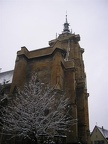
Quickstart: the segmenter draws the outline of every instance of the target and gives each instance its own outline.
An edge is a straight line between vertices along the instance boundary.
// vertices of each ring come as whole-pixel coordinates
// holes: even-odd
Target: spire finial
[[[66,23],[68,23],[67,20],[67,14],[66,17]]]
[[[70,33],[69,26],[69,24],[67,20],[67,10],[66,12],[66,23],[65,21],[64,26],[63,33]]]
[[[66,13],[66,23],[68,23],[67,20],[67,10]]]

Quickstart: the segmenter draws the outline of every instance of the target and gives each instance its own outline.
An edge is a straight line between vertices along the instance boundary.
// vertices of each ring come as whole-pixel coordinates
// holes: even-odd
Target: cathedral
[[[90,139],[89,122],[88,101],[89,94],[87,93],[86,78],[86,74],[84,68],[84,64],[83,57],[84,49],[80,47],[79,43],[80,39],[80,35],[78,34],[72,33],[69,28],[69,24],[67,20],[67,14],[66,17],[66,21],[65,21],[62,33],[57,37],[49,42],[49,47],[47,47],[30,51],[24,46],[17,53],[16,61],[14,70],[9,73],[11,78],[11,79],[9,90],[11,95],[14,91],[16,87],[20,87],[24,85],[25,81],[29,78],[34,71],[38,73],[38,77],[45,83],[48,84],[55,89],[59,90],[63,90],[66,92],[66,96],[70,98],[71,103],[72,107],[72,115],[76,120],[77,118],[77,122],[76,124],[71,126],[71,131],[72,132],[68,133],[67,139],[67,143],[77,143],[79,142],[83,144],[90,144]],[[0,75],[4,76],[2,74],[2,72]]]

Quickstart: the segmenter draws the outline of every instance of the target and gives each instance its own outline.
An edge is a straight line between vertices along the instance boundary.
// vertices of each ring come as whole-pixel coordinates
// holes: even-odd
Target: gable
[[[101,129],[102,128],[100,128],[96,126],[95,125],[95,129],[94,127],[92,134],[91,132],[91,140],[93,144],[108,144],[108,142],[104,134]]]

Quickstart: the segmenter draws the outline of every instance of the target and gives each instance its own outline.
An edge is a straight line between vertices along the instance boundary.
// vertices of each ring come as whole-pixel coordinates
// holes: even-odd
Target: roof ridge
[[[104,130],[108,131],[108,130],[103,127],[96,126],[99,128],[103,130]]]

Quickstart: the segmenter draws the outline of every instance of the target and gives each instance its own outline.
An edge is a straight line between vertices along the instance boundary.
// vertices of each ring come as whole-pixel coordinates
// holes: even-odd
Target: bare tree
[[[69,131],[69,126],[76,123],[76,119],[72,119],[72,118],[69,113],[70,109],[69,100],[61,91],[56,91],[42,83],[37,79],[37,75],[33,73],[33,75],[29,82],[25,84],[23,90],[18,89],[18,91],[14,99],[9,102],[8,106],[4,108],[1,109],[2,116],[0,116],[1,122],[1,124],[3,128],[3,133],[8,135],[8,134],[14,137],[19,136],[17,137],[23,138],[27,138],[31,139],[36,142],[37,140],[38,142],[39,137],[45,135],[51,138],[55,136],[56,135],[66,135],[66,131]]]

